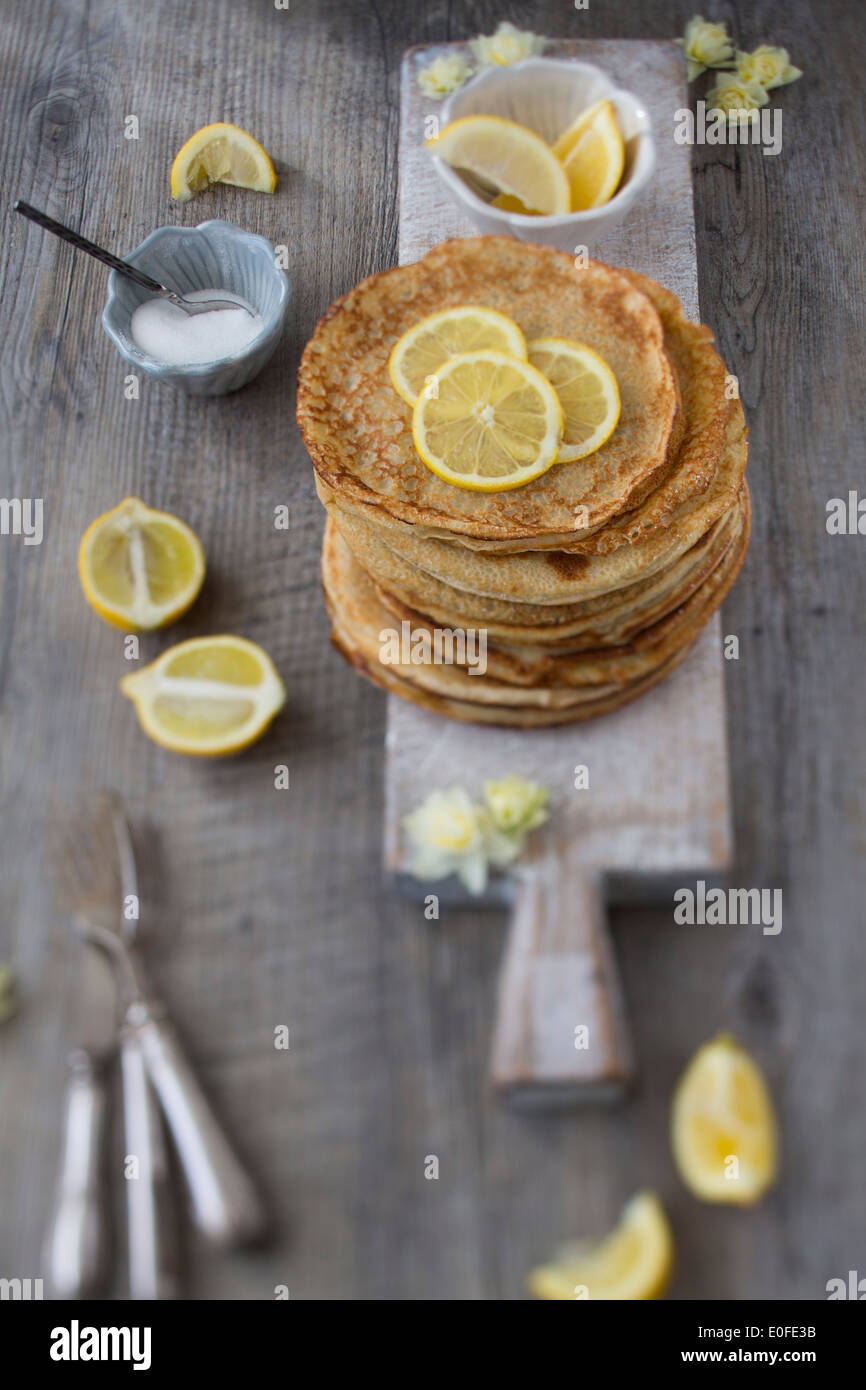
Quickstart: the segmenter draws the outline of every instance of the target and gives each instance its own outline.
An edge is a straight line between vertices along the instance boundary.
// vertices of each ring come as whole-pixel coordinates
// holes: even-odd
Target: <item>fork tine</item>
[[[45,841],[56,906],[62,912],[71,916],[99,913],[100,919],[120,916],[120,886],[116,848],[111,818],[118,803],[116,794],[106,791],[83,799],[61,811],[53,807],[47,823]]]

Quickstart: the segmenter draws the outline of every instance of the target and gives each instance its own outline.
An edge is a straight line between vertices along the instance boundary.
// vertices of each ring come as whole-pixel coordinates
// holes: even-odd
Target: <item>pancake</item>
[[[374,580],[382,602],[397,619],[418,620],[444,627],[479,625],[486,629],[489,640],[504,644],[538,645],[575,651],[625,643],[638,632],[667,615],[693,593],[720,562],[739,530],[744,502],[742,497],[681,560],[658,574],[617,591],[578,604],[544,608],[476,598],[450,590],[457,604],[449,609],[431,601],[431,584],[439,596],[445,586],[428,578],[416,591],[372,572],[361,549],[355,555]],[[334,517],[339,529],[339,514]]]
[[[596,698],[613,696],[619,689],[639,683],[667,665],[680,649],[688,647],[728,591],[739,570],[748,542],[748,497],[744,494],[743,522],[737,539],[704,583],[672,615],[644,630],[636,640],[613,651],[555,654],[532,648],[505,648],[487,644],[485,673],[471,673],[466,665],[386,663],[386,670],[405,682],[436,695],[471,703],[550,709],[574,709]],[[384,634],[395,629],[391,613],[334,526],[329,521],[323,547],[323,584],[335,627],[342,636],[343,647],[349,648],[372,670],[383,664],[380,659]],[[428,625],[412,622],[412,637],[432,631]]]
[[[452,692],[436,691],[414,683],[397,672],[398,668],[380,663],[376,657],[371,661],[365,656],[351,630],[343,624],[326,587],[324,600],[332,623],[331,642],[358,672],[385,691],[396,695],[434,713],[463,722],[523,728],[549,727],[583,721],[612,712],[652,688],[683,660],[689,648],[684,647],[650,676],[624,686],[601,692],[597,690],[564,706],[531,704],[515,699],[509,687],[497,687],[508,691],[509,699],[500,705],[494,697],[489,703],[477,703]]]
[[[614,517],[639,505],[672,468],[684,429],[676,377],[665,347],[661,319],[652,301],[627,275],[595,261],[580,269],[566,254],[505,238],[481,237],[443,243],[418,262],[368,278],[328,310],[306,348],[300,365],[297,418],[325,500],[378,510],[385,518],[412,527],[417,539],[440,536],[469,545],[555,543],[591,534]],[[606,360],[616,375],[622,400],[621,420],[609,440],[588,459],[556,465],[540,478],[512,491],[478,494],[441,481],[418,458],[411,436],[411,410],[392,387],[386,368],[390,350],[401,335],[430,313],[467,302],[493,308],[514,318],[528,339],[557,336],[588,343]]]
[[[679,651],[666,666],[659,668],[651,677],[585,702],[582,706],[565,709],[543,709],[511,705],[478,705],[449,696],[434,694],[394,675],[392,669],[378,665],[371,668],[342,631],[338,623],[333,623],[331,640],[336,649],[363,675],[386,692],[394,694],[433,713],[461,722],[525,729],[559,726],[596,718],[613,712],[648,691],[676,668],[688,653],[688,647]]]
[[[549,605],[572,603],[620,589],[626,585],[655,574],[687,552],[735,502],[745,470],[747,452],[745,422],[739,402],[734,403],[726,424],[725,443],[714,479],[706,491],[677,508],[664,523],[634,544],[626,539],[603,554],[572,550],[526,551],[510,554],[468,551],[465,547],[408,533],[399,537],[399,555],[422,573],[464,593],[513,602]],[[352,524],[361,520],[341,511],[340,527],[354,547]],[[397,548],[391,537],[379,530],[367,534],[368,541]]]
[[[665,616],[639,630],[629,640],[606,649],[583,645],[565,650],[527,644],[510,645],[487,638],[486,673],[492,680],[525,686],[579,687],[620,685],[648,675],[684,644],[688,646],[726,594],[740,569],[747,546],[749,530],[748,498],[745,493],[736,538],[701,583]],[[409,619],[414,630],[434,631],[436,626],[417,616]],[[387,611],[392,611],[378,590],[377,595]]]
[[[317,491],[327,511],[321,573],[334,644],[356,668],[382,688],[450,718],[526,729],[591,719],[619,707],[652,687],[680,663],[738,575],[748,545],[750,522],[745,419],[738,399],[728,400],[728,376],[707,328],[688,322],[676,297],[643,276],[594,263],[580,271],[562,254],[496,237],[444,243],[420,263],[367,280],[326,314],[304,354],[299,380],[299,423],[313,461]],[[411,413],[390,386],[386,359],[396,337],[427,314],[460,302],[485,304],[516,318],[527,337],[562,336],[586,340],[612,364],[623,394],[623,421],[605,445],[585,460],[555,466],[541,479],[505,494],[477,493],[442,483],[417,458],[411,439]],[[452,660],[430,660],[434,641],[447,643]],[[463,649],[462,640],[483,635],[485,648]]]
[[[508,602],[565,604],[617,589],[660,570],[690,549],[735,501],[746,464],[745,423],[739,401],[728,401],[725,396],[726,371],[712,344],[709,331],[686,320],[676,297],[642,277],[636,277],[657,303],[665,328],[665,344],[676,366],[683,403],[685,438],[670,475],[638,509],[562,553],[539,554],[533,549],[511,555],[473,550],[468,556],[463,547],[420,536],[414,528],[387,524],[378,508],[356,506],[347,511],[344,499],[330,501],[343,513],[342,530],[351,545],[358,549],[351,529],[355,522],[377,528],[366,532],[366,545],[390,546],[408,564],[454,589]],[[331,495],[317,482],[323,502]],[[371,568],[376,572],[385,564],[385,557]]]

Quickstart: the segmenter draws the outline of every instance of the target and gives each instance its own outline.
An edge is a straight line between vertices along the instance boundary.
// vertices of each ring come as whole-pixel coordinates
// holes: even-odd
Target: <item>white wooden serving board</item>
[[[420,899],[435,891],[442,906],[511,902],[512,921],[502,969],[492,1060],[492,1081],[512,1099],[543,1104],[617,1095],[632,1077],[633,1059],[603,912],[611,897],[650,901],[697,874],[710,878],[726,869],[732,851],[720,620],[716,614],[683,664],[661,685],[619,712],[588,723],[552,730],[519,731],[458,724],[388,696],[385,786],[384,866],[389,884]],[[658,146],[653,186],[621,226],[589,249],[599,259],[648,274],[678,295],[690,317],[699,319],[689,147],[673,142],[674,111],[687,105],[683,56],[674,45],[654,41],[557,41],[545,51],[594,63],[644,99]],[[469,898],[457,880],[425,885],[409,875],[402,819],[430,790],[459,783],[480,794],[483,781],[515,771],[549,786],[552,812],[549,824],[531,837],[531,846],[514,874],[494,879],[483,900]],[[442,109],[419,92],[416,72],[434,57],[462,45],[439,45],[407,52],[402,67],[399,194],[401,264],[413,262],[442,240],[476,233],[441,186],[423,146],[425,117]],[[589,789],[575,790],[575,768],[588,768]]]

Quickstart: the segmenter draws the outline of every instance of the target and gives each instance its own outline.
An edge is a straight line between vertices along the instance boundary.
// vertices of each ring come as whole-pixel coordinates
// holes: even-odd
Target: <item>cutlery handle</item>
[[[243,1169],[198,1082],[170,1023],[143,1004],[134,1004],[127,1017],[139,1036],[148,1073],[158,1096],[180,1158],[191,1201],[193,1218],[200,1231],[213,1243],[220,1246],[244,1244],[263,1234],[264,1213],[250,1178]]]
[[[61,1160],[54,1210],[46,1242],[45,1256],[51,1289],[57,1298],[90,1298],[102,1290],[109,1269],[109,1233],[103,1158],[106,1111],[106,1080],[104,1068],[95,1063],[87,1053],[78,1049],[70,1054]]]
[[[12,209],[44,229],[64,240],[77,249],[83,251],[107,266],[154,293],[163,295],[167,292],[161,284],[135,267],[101,247],[22,200],[17,200]]]
[[[131,1030],[124,1030],[121,1041],[121,1061],[125,1146],[125,1168],[128,1239],[129,1290],[132,1300],[162,1300],[176,1298],[178,1293],[175,1238],[168,1161],[159,1109],[147,1073],[140,1038]],[[136,1170],[126,1171],[131,1159],[136,1160]]]

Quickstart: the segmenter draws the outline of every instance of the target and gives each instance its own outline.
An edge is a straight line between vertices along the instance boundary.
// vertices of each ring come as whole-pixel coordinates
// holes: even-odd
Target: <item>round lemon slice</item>
[[[609,100],[603,100],[584,113],[556,142],[554,153],[560,159],[570,187],[570,209],[576,212],[598,207],[609,201],[616,191],[622,177],[625,161],[625,146],[617,124],[613,106]]]
[[[548,380],[531,365],[508,353],[488,349],[461,354],[444,363],[428,381],[418,398],[413,411],[413,441],[422,461],[442,480],[464,489],[493,492],[516,488],[542,475],[555,462],[562,434],[562,412],[556,393]]]
[[[653,1193],[645,1192],[634,1196],[624,1209],[618,1226],[597,1244],[575,1244],[563,1247],[551,1264],[533,1270],[528,1279],[529,1290],[538,1299],[561,1301],[587,1300],[626,1301],[652,1300],[660,1297],[669,1281],[673,1264],[673,1240],[668,1222],[660,1202]]]
[[[201,128],[182,146],[173,163],[171,173],[171,194],[176,201],[187,201],[213,183],[222,183],[272,194],[276,186],[276,175],[271,159],[261,145],[246,131],[229,123],[219,122]]]
[[[672,1144],[675,1161],[684,1183],[697,1196],[709,1202],[749,1205],[757,1201],[773,1183],[777,1169],[777,1131],[773,1108],[764,1078],[752,1059],[730,1035],[722,1035],[699,1049],[677,1086],[672,1107]]]
[[[123,678],[119,688],[132,701],[141,727],[153,741],[172,751],[197,756],[223,756],[250,746],[262,734],[285,703],[285,688],[269,657],[257,644],[234,635],[190,639],[169,648],[152,664]]]
[[[132,496],[95,520],[88,528],[80,543],[78,558],[79,574],[84,594],[92,608],[107,622],[126,631],[143,631],[164,627],[182,615],[196,599],[205,577],[205,556],[195,532],[172,514],[154,510]]]
[[[493,116],[469,116],[451,123],[435,138],[425,143],[429,152],[457,170],[467,172],[487,185],[492,185],[495,192],[508,194],[543,215],[565,214],[570,211],[570,185],[562,165],[546,142],[532,131],[512,121]]]
[[[430,315],[403,334],[391,351],[388,365],[390,377],[396,390],[408,404],[414,405],[426,381],[444,362],[460,353],[488,348],[508,352],[523,360],[527,357],[526,341],[518,325],[504,314],[479,306],[459,306]]]
[[[560,401],[563,413],[563,440],[558,457],[559,463],[581,459],[596,451],[612,434],[619,420],[621,404],[617,381],[611,369],[597,353],[587,346],[558,338],[533,340],[528,349],[529,360],[552,384]]]

